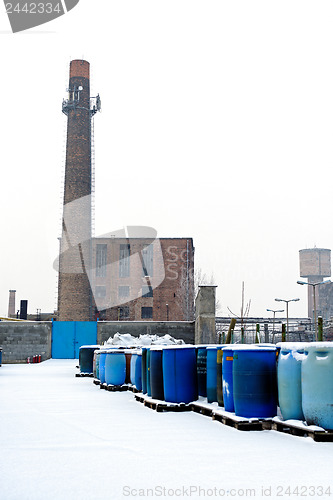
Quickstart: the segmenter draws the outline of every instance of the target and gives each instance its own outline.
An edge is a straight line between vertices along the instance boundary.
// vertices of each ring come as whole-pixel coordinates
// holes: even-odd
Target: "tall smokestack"
[[[73,60],[70,64],[68,99],[63,101],[62,110],[68,116],[65,177],[63,211],[62,234],[60,249],[58,295],[58,319],[62,321],[88,321],[92,319],[92,297],[89,279],[89,273],[91,266],[91,128],[91,119],[96,111],[96,106],[91,106],[90,89],[90,66],[88,62],[83,60]]]
[[[15,303],[16,294],[16,290],[9,290],[9,299],[8,312],[8,316],[9,318],[13,318],[16,316]]]

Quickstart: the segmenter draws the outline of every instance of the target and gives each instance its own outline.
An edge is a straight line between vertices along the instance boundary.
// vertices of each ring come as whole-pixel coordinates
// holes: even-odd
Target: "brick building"
[[[148,238],[146,233],[139,228],[134,228],[135,238],[124,237],[124,233],[98,238],[92,238],[92,204],[91,200],[92,186],[92,120],[96,112],[100,110],[100,97],[90,97],[90,64],[83,60],[74,60],[70,62],[68,98],[62,102],[62,111],[67,117],[67,140],[62,229],[60,244],[57,319],[61,321],[90,321],[95,319],[118,320],[149,320],[162,321],[193,320],[194,312],[194,251],[192,238],[156,238],[156,234]]]
[[[162,238],[151,241],[143,238],[94,238],[92,246],[93,266],[91,277],[92,290],[96,307],[95,311],[96,317],[102,320],[130,320],[177,321],[192,320],[194,315],[194,250],[192,238]]]

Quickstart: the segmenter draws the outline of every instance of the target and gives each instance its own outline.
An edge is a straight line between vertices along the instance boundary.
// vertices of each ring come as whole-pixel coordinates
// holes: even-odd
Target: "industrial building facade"
[[[173,321],[192,320],[194,315],[194,251],[192,238],[166,238],[156,239],[152,242],[139,238],[124,239],[120,238],[93,238],[92,251],[94,265],[91,274],[91,282],[95,305],[95,317],[101,320],[121,320],[138,321],[142,320],[165,321]]]

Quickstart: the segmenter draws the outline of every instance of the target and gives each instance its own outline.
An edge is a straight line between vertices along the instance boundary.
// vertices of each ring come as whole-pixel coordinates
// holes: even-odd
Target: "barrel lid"
[[[221,349],[227,345],[225,344],[213,344],[215,345],[211,345],[207,346],[207,350],[217,349]]]
[[[316,350],[320,349],[323,350],[332,349],[333,347],[333,342],[331,341],[328,341],[324,342],[315,342],[307,343],[306,348],[307,350],[311,349],[312,350]]]
[[[307,348],[310,344],[307,342],[280,342],[276,344],[276,346],[281,348],[281,350],[299,351],[300,350]]]
[[[98,345],[84,345],[79,347],[81,348],[80,349],[88,348],[97,349],[98,349],[102,346]]]
[[[191,344],[184,344],[180,345],[171,345],[163,346],[163,349],[168,350],[177,349],[175,350],[186,349],[195,349],[196,347],[195,345]]]
[[[244,344],[236,345],[238,344],[231,346],[231,350],[236,351],[243,351],[241,350],[248,351],[259,351],[257,350],[264,351],[276,351],[276,347],[274,346],[265,346],[258,348],[258,345],[254,344],[247,344],[249,345]],[[228,348],[223,348],[223,350],[228,350]]]

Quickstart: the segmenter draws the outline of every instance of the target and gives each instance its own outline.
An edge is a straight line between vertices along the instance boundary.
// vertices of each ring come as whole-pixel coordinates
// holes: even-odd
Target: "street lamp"
[[[278,312],[284,312],[284,310],[279,310],[265,309],[269,312],[273,312],[273,328],[272,337],[272,341],[274,344],[275,336],[275,314]]]
[[[318,339],[318,332],[317,317],[316,304],[316,300],[315,296],[316,294],[315,287],[318,285],[329,283],[331,283],[331,280],[327,280],[319,282],[313,283],[312,283],[301,281],[297,281],[298,284],[303,285],[311,285],[313,288],[313,300],[314,312],[315,338],[316,342]]]
[[[280,299],[276,298],[275,301],[281,302],[281,301],[286,303],[286,307],[287,323],[287,342],[289,339],[289,319],[288,308],[289,302],[291,302],[296,301],[294,302],[301,300],[298,298],[286,300],[284,299]]]

